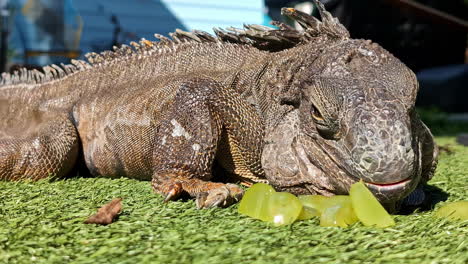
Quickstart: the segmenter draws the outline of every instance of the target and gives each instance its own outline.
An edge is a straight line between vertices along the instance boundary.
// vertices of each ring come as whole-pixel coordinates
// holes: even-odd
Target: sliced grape
[[[320,217],[320,215],[321,215],[319,211],[313,208],[309,207],[307,207],[303,206],[300,214],[299,215],[297,219],[300,220],[306,220],[310,219],[314,217]]]
[[[268,201],[269,207],[268,205],[270,218],[268,221],[273,223],[276,225],[285,225],[292,224],[298,217],[302,210],[302,205],[298,198],[294,195],[290,193],[282,192],[278,192],[271,194],[271,195]]]
[[[258,183],[251,186],[245,193],[239,205],[238,210],[239,213],[264,221],[267,221],[271,219],[268,209],[270,197],[275,191],[270,185],[262,183]]]
[[[441,217],[447,218],[453,220],[468,220],[468,201],[457,201],[459,202],[454,202],[448,203],[443,206],[436,211],[436,216]]]
[[[343,206],[347,205],[351,203],[350,198],[349,196],[345,195],[333,195],[335,196],[326,197],[326,200],[325,198],[324,203],[325,209],[332,206],[337,205]]]
[[[324,209],[321,216],[320,221],[320,226],[335,226],[346,227],[350,224],[355,223],[357,219],[352,207],[350,197],[342,195],[335,195],[337,196],[328,197],[324,204]]]
[[[339,205],[336,205],[325,208],[323,211],[320,218],[320,226],[327,227],[339,226],[336,220],[336,216],[337,212],[341,209],[341,206]]]
[[[368,189],[362,181],[352,184],[349,192],[352,204],[357,217],[364,225],[369,226],[386,227],[394,225],[395,223],[393,219]]]
[[[351,203],[351,199],[349,197],[349,203],[344,206],[341,207],[338,211],[336,215],[336,217],[337,225],[341,227],[346,227],[359,221],[359,220],[356,215]]]
[[[327,200],[329,198],[321,195],[299,195],[298,198],[302,204],[305,209],[303,210],[307,210],[313,214],[316,214],[313,216],[320,216],[323,210],[324,210],[325,203]]]

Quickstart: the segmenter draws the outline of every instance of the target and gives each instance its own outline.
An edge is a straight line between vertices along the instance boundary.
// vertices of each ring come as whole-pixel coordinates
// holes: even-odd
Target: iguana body
[[[75,166],[82,154],[91,174],[110,177],[127,177],[152,180],[153,189],[171,201],[185,192],[196,198],[200,207],[222,206],[237,200],[243,193],[236,185],[211,181],[213,164],[217,162],[238,182],[269,182],[278,189],[300,193],[345,194],[351,183],[361,178],[375,187],[374,191],[383,202],[393,202],[402,199],[419,184],[425,182],[434,173],[436,152],[430,133],[412,111],[418,86],[413,73],[381,47],[368,41],[349,39],[348,32],[319,5],[323,22],[291,9],[285,9],[286,13],[301,23],[306,29],[300,32],[278,23],[280,30],[268,30],[259,26],[252,26],[244,31],[233,32],[217,31],[218,38],[200,32],[191,33],[176,31],[170,40],[160,36],[161,42],[142,41],[132,49],[125,46],[115,51],[88,55],[88,63],[76,60],[75,65],[46,67],[44,74],[26,71],[10,76],[5,74],[0,93],[2,123],[0,127],[0,179],[12,180],[63,177]],[[395,185],[395,191],[381,184]]]

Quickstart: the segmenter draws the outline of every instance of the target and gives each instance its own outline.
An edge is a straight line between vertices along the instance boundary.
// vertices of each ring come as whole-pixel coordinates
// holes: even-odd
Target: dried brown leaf
[[[101,207],[97,212],[97,213],[89,217],[84,223],[89,224],[96,224],[105,225],[110,224],[121,211],[122,207],[121,198],[115,198],[110,202]]]

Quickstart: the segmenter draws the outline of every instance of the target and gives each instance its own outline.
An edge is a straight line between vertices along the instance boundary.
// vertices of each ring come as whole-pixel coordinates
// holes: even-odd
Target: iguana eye
[[[324,121],[324,119],[322,115],[318,110],[316,107],[312,106],[312,107],[311,111],[313,119],[317,121]]]
[[[325,139],[332,140],[336,140],[340,137],[338,125],[332,120],[328,119],[327,122],[320,112],[316,107],[312,106],[311,110],[311,114],[315,124],[315,126],[319,134]]]

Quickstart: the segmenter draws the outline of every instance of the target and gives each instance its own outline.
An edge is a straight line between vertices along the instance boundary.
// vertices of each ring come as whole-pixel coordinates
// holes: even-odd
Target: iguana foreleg
[[[181,84],[175,99],[172,110],[165,117],[158,129],[156,137],[157,142],[153,155],[154,170],[152,184],[155,191],[165,196],[165,200],[174,200],[184,192],[196,198],[198,207],[226,206],[238,200],[242,195],[243,191],[237,185],[209,182],[212,177],[212,167],[215,157],[223,160],[222,164],[226,169],[238,174],[241,178],[262,177],[263,173],[260,166],[260,152],[263,134],[262,127],[258,125],[259,119],[254,109],[245,102],[233,91],[208,78],[196,78]],[[221,137],[225,132],[228,137]],[[222,139],[228,141],[223,143]],[[219,148],[222,144],[224,148]]]

